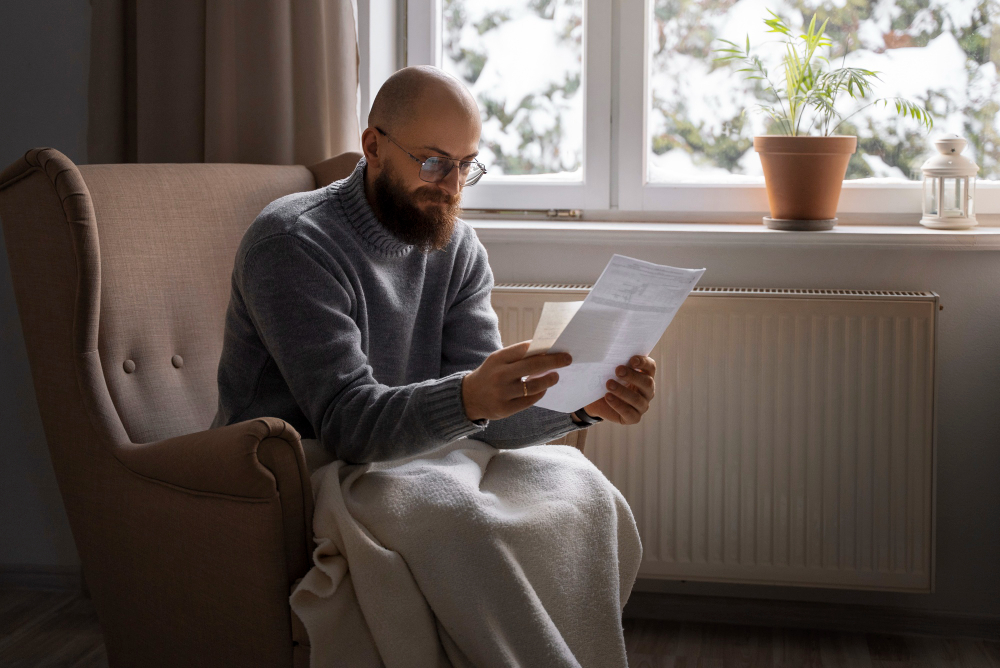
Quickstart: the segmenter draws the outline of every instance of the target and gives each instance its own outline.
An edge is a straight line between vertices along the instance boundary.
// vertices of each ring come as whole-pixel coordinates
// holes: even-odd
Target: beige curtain
[[[92,0],[92,24],[88,146],[90,162],[231,162],[277,164],[312,164],[360,146],[357,111],[358,56],[352,0]]]

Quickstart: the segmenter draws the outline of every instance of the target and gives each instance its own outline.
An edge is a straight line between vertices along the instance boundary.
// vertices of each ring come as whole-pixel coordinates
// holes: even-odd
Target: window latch
[[[465,212],[469,212],[491,217],[538,218],[561,219],[582,219],[582,210],[576,209],[557,209],[513,210],[490,209],[464,209]]]

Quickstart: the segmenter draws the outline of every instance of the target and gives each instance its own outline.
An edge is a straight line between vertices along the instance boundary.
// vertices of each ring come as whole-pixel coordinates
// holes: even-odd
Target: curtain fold
[[[88,138],[89,162],[233,162],[275,164],[312,164],[360,146],[357,112],[358,56],[352,0],[174,0],[168,4],[138,0],[91,0],[93,12]]]

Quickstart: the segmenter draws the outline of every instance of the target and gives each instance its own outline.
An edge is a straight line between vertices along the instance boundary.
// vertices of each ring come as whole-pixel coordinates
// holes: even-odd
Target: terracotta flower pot
[[[830,229],[835,225],[838,201],[850,157],[856,150],[857,140],[855,136],[767,136],[754,136],[754,148],[760,155],[764,173],[771,217],[764,220],[770,228],[792,230],[815,230]]]

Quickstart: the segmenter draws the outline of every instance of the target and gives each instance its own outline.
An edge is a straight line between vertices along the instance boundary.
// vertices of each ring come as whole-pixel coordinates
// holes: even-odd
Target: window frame
[[[642,39],[619,39],[620,49],[618,116],[622,121],[618,134],[619,182],[618,201],[620,210],[649,212],[692,213],[712,216],[715,222],[742,222],[747,211],[768,213],[766,190],[764,184],[677,184],[648,182],[648,159],[649,68],[648,47],[649,31],[647,23],[652,14],[652,0],[621,0],[620,36],[640,34]],[[856,222],[881,223],[878,219],[883,214],[917,216],[922,213],[922,181],[889,183],[865,180],[844,180],[837,215],[847,214]],[[978,179],[976,186],[976,215],[1000,214],[1000,182]]]
[[[378,90],[388,77],[405,65],[405,18],[399,15],[407,0],[361,0],[354,5],[359,57],[358,96],[359,129],[363,132],[366,127],[371,105]]]
[[[612,32],[607,29],[612,20],[612,3],[605,0],[583,0],[585,34],[583,42],[584,95],[583,180],[570,182],[541,182],[531,177],[504,176],[502,181],[490,179],[489,174],[475,186],[463,191],[463,206],[469,209],[505,210],[566,209],[608,210],[610,205],[612,75]],[[406,39],[407,65],[441,65],[440,16],[440,0],[405,0],[407,4]]]
[[[642,219],[686,220],[720,223],[745,223],[751,215],[769,213],[764,184],[678,184],[648,182],[647,167],[649,95],[648,22],[653,0],[584,0],[586,34],[584,42],[585,93],[584,181],[573,183],[534,183],[515,177],[505,177],[501,184],[487,178],[463,193],[465,208],[507,211],[562,209],[583,210],[585,219],[622,218],[631,213]],[[837,215],[855,224],[886,224],[887,220],[918,222],[922,209],[922,181],[887,183],[883,181],[844,180]],[[405,39],[406,64],[440,64],[440,0],[399,0],[406,5]],[[1000,181],[978,180],[976,186],[976,216],[1000,215]]]

